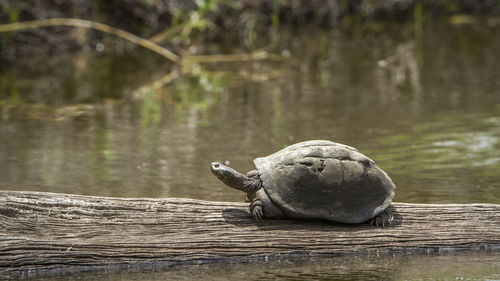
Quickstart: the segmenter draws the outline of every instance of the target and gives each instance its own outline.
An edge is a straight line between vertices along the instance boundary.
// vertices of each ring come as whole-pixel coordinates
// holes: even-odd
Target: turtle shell
[[[324,219],[345,223],[359,223],[372,218],[388,207],[395,194],[395,186],[387,174],[376,165],[374,161],[362,154],[356,149],[346,145],[324,140],[315,140],[294,144],[266,157],[256,158],[254,162],[259,172],[263,187],[274,203],[281,207],[284,212],[290,217]]]

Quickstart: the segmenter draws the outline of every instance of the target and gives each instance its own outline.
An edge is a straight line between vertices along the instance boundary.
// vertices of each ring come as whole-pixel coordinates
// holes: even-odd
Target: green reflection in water
[[[202,113],[201,125],[206,124],[211,121],[208,112],[209,108],[214,104],[219,102],[220,96],[224,89],[232,80],[232,75],[223,75],[207,71],[199,71],[197,76],[193,76],[189,75],[181,78],[174,83],[173,87],[169,88],[168,94],[171,101],[175,106],[175,111],[176,119],[181,122],[187,122],[187,118],[193,111]]]
[[[416,45],[415,52],[415,58],[418,63],[419,66],[422,67],[424,62],[423,44],[424,26],[423,26],[425,18],[424,11],[422,3],[416,3],[414,7],[414,21],[415,45]]]
[[[22,105],[24,101],[16,84],[16,80],[11,76],[13,75],[9,72],[4,75],[0,77],[0,106],[10,107],[14,107]],[[8,111],[4,111],[4,114],[8,114]],[[9,116],[4,116],[2,117],[6,118]]]
[[[100,180],[109,181],[115,180],[116,178],[113,174],[112,168],[111,164],[116,153],[115,151],[114,142],[115,139],[113,130],[107,128],[103,128],[97,131],[95,141],[96,145],[95,146],[96,148],[95,153],[98,154],[94,157],[91,156],[91,159],[95,159],[95,162],[93,166],[93,172]]]
[[[289,141],[288,137],[290,136],[289,127],[288,129],[289,123],[286,119],[283,111],[285,110],[283,104],[282,91],[281,87],[274,87],[272,90],[272,104],[273,114],[272,118],[273,134],[277,138],[273,140],[278,143],[286,143]]]
[[[150,90],[145,93],[141,102],[141,112],[140,119],[142,127],[148,127],[154,125],[158,125],[161,119],[161,105],[159,100],[155,91]]]

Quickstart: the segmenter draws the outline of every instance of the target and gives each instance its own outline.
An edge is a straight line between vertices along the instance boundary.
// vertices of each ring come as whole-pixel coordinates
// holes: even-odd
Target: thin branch
[[[112,34],[119,37],[139,45],[152,51],[178,64],[180,60],[179,56],[167,49],[149,40],[137,36],[124,30],[112,27],[108,25],[87,20],[67,18],[52,18],[50,19],[36,20],[32,21],[4,24],[0,24],[0,32],[7,32],[23,30],[51,26],[66,26],[79,27],[93,29],[103,32]]]
[[[187,56],[183,59],[192,63],[200,63],[223,62],[235,62],[246,61],[267,60],[271,60],[278,61],[283,60],[284,57],[279,55],[270,53],[263,51],[257,51],[252,53],[246,54],[222,55],[193,55]]]
[[[184,26],[185,25],[180,25],[172,28],[168,28],[156,34],[149,38],[150,41],[157,43],[163,42],[164,41],[169,37],[175,34],[176,33],[181,31]]]
[[[142,97],[147,91],[151,90],[155,91],[160,89],[167,84],[178,78],[180,74],[178,70],[173,70],[173,71],[165,75],[161,78],[150,83],[142,86],[133,93],[133,97],[134,99],[138,99]]]

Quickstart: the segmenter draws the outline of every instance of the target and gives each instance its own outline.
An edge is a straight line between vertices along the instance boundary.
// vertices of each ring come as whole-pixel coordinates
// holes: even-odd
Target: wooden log
[[[500,250],[500,204],[421,204],[393,203],[391,207],[395,218],[393,224],[385,228],[375,228],[368,224],[348,225],[322,221],[276,220],[268,219],[258,223],[249,215],[247,203],[212,202],[189,199],[168,198],[164,199],[126,199],[34,192],[0,191],[0,276],[19,276],[131,268],[144,269],[165,267],[182,264],[196,264],[212,262],[233,262],[301,257],[305,258],[348,254],[427,251],[447,251],[459,249],[471,249]]]

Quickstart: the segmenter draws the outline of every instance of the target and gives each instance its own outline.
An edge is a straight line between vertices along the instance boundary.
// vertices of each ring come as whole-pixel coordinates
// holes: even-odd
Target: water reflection
[[[483,253],[467,253],[415,255],[396,254],[391,256],[351,256],[321,259],[317,261],[291,260],[276,262],[263,262],[244,264],[234,264],[230,266],[216,265],[206,265],[183,267],[166,270],[159,270],[152,272],[132,272],[109,274],[83,274],[76,276],[51,277],[50,280],[100,280],[104,278],[108,280],[189,280],[198,279],[202,275],[204,280],[499,280],[500,265],[498,263],[499,254],[495,252],[485,252]]]
[[[372,154],[386,165],[387,169],[394,170],[392,176],[400,181],[405,180],[426,185],[426,192],[410,191],[406,194],[400,194],[400,200],[418,202],[476,202],[491,197],[498,201],[500,189],[495,183],[500,169],[500,127],[491,116],[500,114],[499,109],[492,112],[482,113],[451,112],[442,115],[437,114],[429,121],[412,124],[408,124],[407,130],[380,138],[378,150],[385,144],[398,144],[385,146],[382,153],[374,150]],[[404,165],[404,170],[395,166],[393,165]],[[407,189],[406,185],[400,188]]]
[[[130,197],[186,197],[210,200],[241,201],[241,194],[223,187],[210,173],[208,164],[212,161],[228,162],[241,171],[253,169],[252,159],[275,151],[295,142],[311,139],[328,139],[355,146],[372,158],[393,177],[398,187],[396,200],[412,202],[500,202],[500,76],[500,63],[495,58],[500,45],[499,28],[476,25],[452,26],[444,24],[428,24],[416,35],[412,26],[384,26],[383,33],[372,28],[326,31],[309,29],[303,32],[283,30],[278,48],[292,54],[285,62],[256,62],[195,64],[179,72],[172,72],[171,66],[153,54],[139,50],[133,54],[63,57],[5,69],[0,76],[0,188]]]

